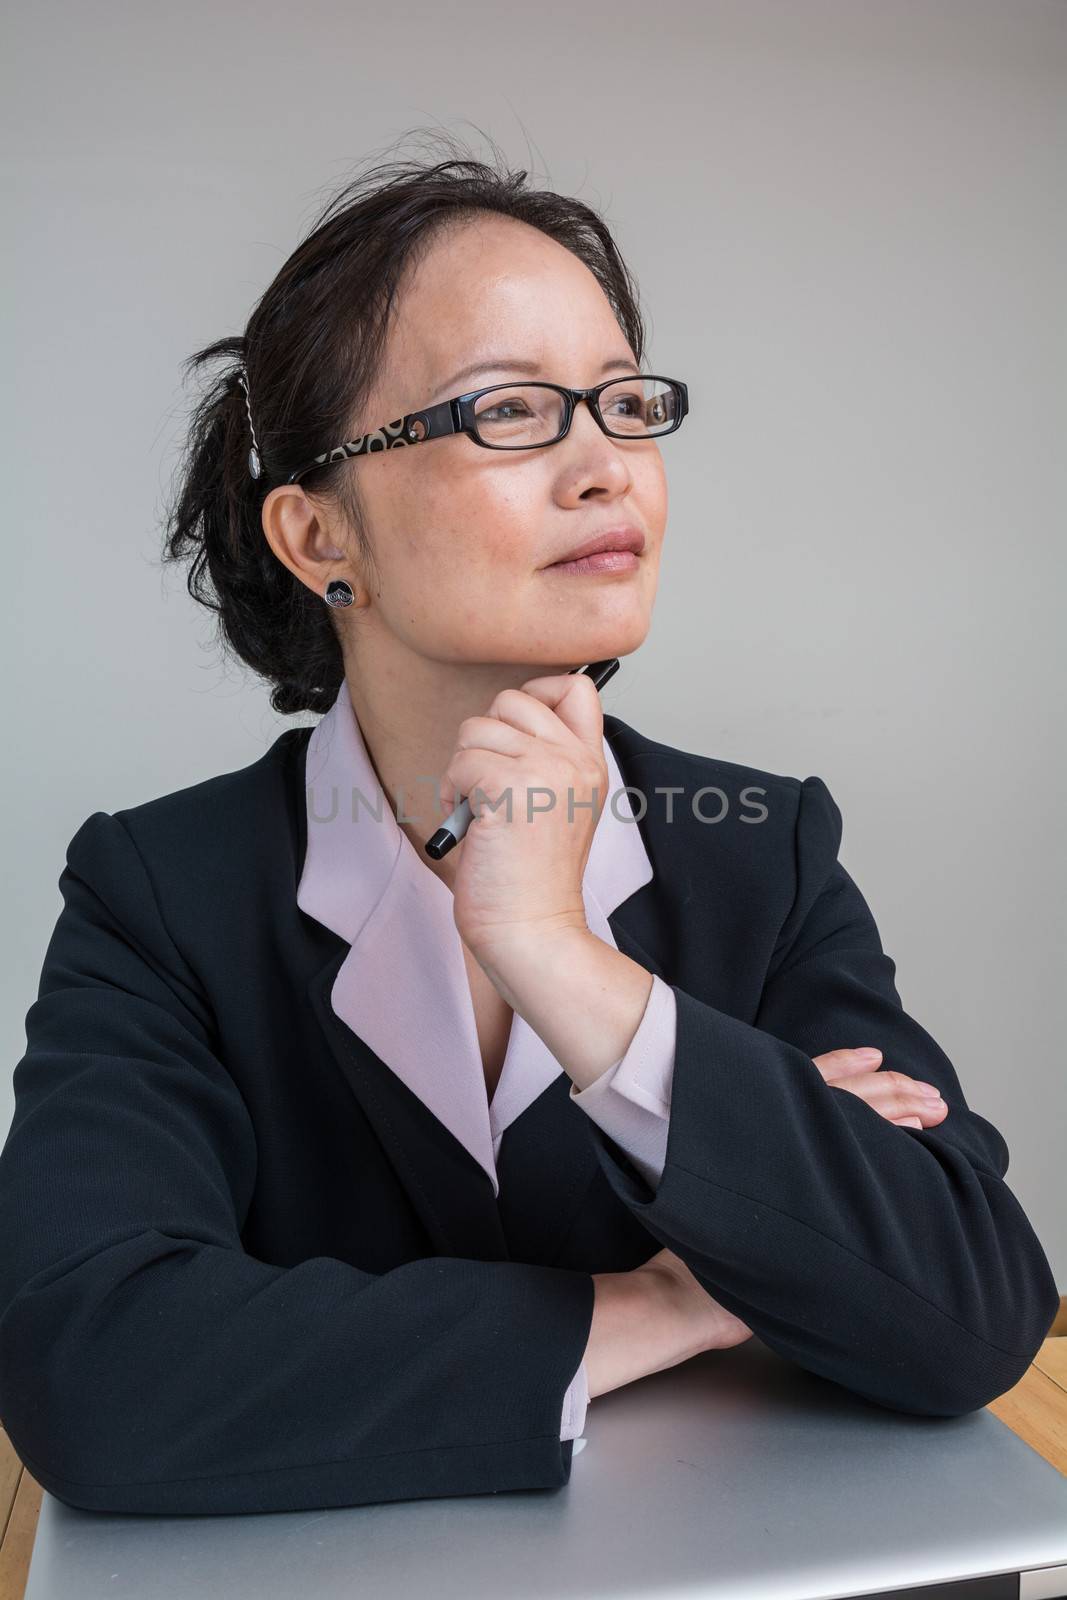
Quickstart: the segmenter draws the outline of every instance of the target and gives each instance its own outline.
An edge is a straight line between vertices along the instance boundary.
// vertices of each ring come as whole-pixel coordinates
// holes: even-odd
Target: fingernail
[[[856,1050],[854,1053],[861,1058],[871,1060],[880,1058],[882,1052],[876,1048],[865,1047]]]
[[[934,1085],[921,1081],[917,1080],[917,1086],[928,1098],[940,1100],[941,1098],[940,1091]]]
[[[903,1118],[899,1120],[899,1125],[914,1127],[921,1129],[923,1126],[919,1118]]]

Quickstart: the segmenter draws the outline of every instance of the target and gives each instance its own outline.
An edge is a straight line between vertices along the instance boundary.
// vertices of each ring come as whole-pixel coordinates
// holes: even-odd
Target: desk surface
[[[1067,1297],[1062,1297],[1060,1311],[1048,1337],[1022,1380],[986,1408],[1067,1477]],[[0,1600],[23,1600],[42,1497],[42,1488],[20,1462],[4,1430],[0,1426]]]

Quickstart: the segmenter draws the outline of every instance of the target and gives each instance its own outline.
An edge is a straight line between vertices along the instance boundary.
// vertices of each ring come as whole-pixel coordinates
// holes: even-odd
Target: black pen
[[[441,859],[464,837],[472,819],[472,812],[467,798],[463,798],[442,825],[424,845],[425,852],[435,860]],[[570,669],[571,673],[579,672],[592,678],[596,688],[600,690],[619,668],[621,661],[617,658],[610,658],[591,663],[579,669]]]

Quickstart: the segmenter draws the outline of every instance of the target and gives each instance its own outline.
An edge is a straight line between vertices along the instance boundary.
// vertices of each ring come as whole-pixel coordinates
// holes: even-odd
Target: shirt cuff
[[[575,1439],[583,1432],[589,1399],[587,1373],[584,1359],[580,1364],[565,1394],[562,1412],[560,1440]]]
[[[624,1152],[652,1188],[656,1189],[665,1167],[676,1039],[676,1002],[673,987],[653,973],[652,987],[642,1019],[626,1054],[582,1091],[572,1084],[568,1094]]]

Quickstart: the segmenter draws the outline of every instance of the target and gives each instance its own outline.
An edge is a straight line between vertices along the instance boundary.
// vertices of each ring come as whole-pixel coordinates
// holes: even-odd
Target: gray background
[[[47,940],[60,906],[57,882],[68,839],[91,811],[129,806],[254,760],[287,723],[270,712],[265,687],[216,655],[210,620],[158,564],[159,522],[189,403],[178,365],[198,345],[243,329],[250,308],[330,192],[410,127],[444,126],[479,151],[481,128],[537,179],[602,207],[639,281],[651,325],[650,365],[691,383],[692,418],[664,447],[672,501],[652,633],[603,693],[605,707],[662,742],[828,783],[845,816],[842,858],[871,904],[905,1004],[951,1056],[972,1106],[1002,1129],[1012,1154],[1008,1175],[1067,1292],[1067,1214],[1062,1181],[1067,1103],[1061,1023],[1065,974],[1062,557],[1064,526],[1067,6],[1034,0],[745,0],[410,4],[36,4],[8,12],[1,117],[6,225],[5,552],[7,740],[2,1123]]]

